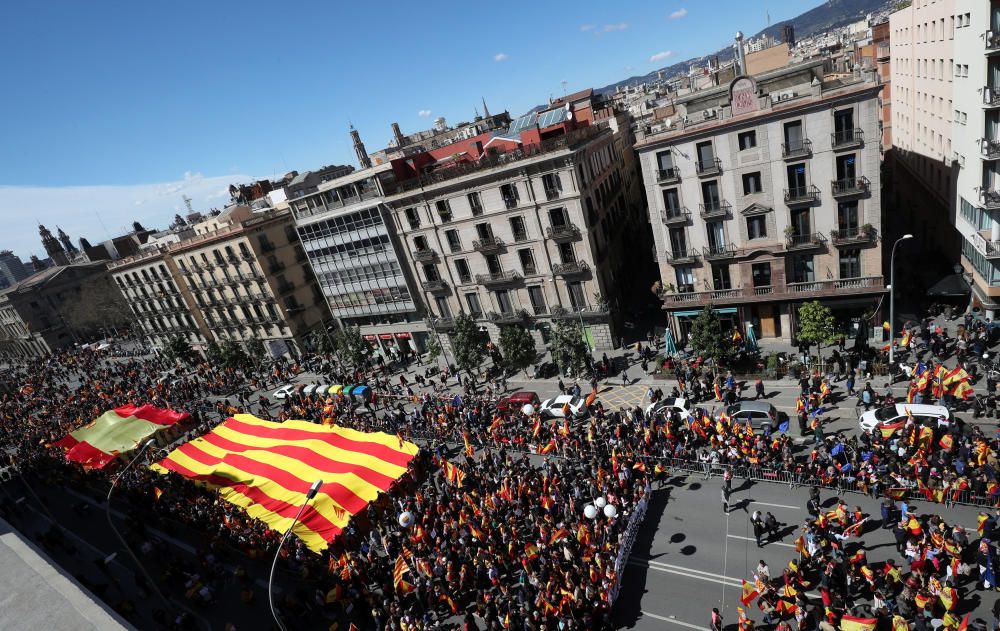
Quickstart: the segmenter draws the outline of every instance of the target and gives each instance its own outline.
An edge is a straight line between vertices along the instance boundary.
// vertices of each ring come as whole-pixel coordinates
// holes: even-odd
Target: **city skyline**
[[[457,56],[446,46],[431,46],[408,54],[406,62],[428,69],[423,72],[396,72],[392,52],[374,51],[362,31],[338,33],[337,39],[303,42],[279,37],[276,49],[262,44],[246,47],[245,37],[260,35],[253,25],[212,33],[231,16],[214,7],[193,22],[148,13],[91,11],[85,15],[70,5],[56,14],[33,14],[37,9],[23,6],[8,24],[45,24],[45,29],[9,29],[1,46],[12,51],[42,42],[35,60],[16,69],[10,82],[22,85],[24,93],[44,94],[57,85],[76,99],[12,100],[0,105],[6,119],[23,121],[10,132],[6,151],[0,154],[0,216],[17,218],[0,239],[0,248],[11,248],[24,259],[43,252],[37,237],[37,222],[60,226],[75,239],[84,236],[93,242],[114,236],[136,219],[149,227],[165,227],[174,214],[184,210],[184,194],[199,211],[224,204],[228,184],[354,161],[347,131],[350,124],[358,128],[371,151],[386,145],[395,120],[406,133],[431,127],[439,115],[450,123],[471,120],[484,97],[492,111],[510,110],[514,116],[566,91],[607,84],[725,46],[737,27],[751,33],[767,25],[767,12],[749,19],[727,11],[706,11],[681,1],[649,6],[633,3],[610,10],[593,6],[568,18],[555,8],[531,7],[536,19],[522,22],[517,40],[474,44],[471,51]],[[350,23],[385,28],[381,36],[398,38],[421,28],[429,36],[448,36],[472,18],[469,7],[439,6],[437,11],[416,12],[400,6],[389,19],[354,6]],[[334,60],[348,58],[353,65],[337,72],[349,81],[316,82],[314,78]],[[790,17],[808,7],[784,0],[768,8],[772,22]],[[92,41],[79,52],[65,38],[70,29],[88,28]],[[155,33],[141,33],[128,26],[153,18],[168,22]],[[317,24],[337,17],[319,8],[313,16]],[[200,54],[214,62],[209,68],[198,64]],[[239,16],[257,15],[250,7],[240,11]],[[458,74],[471,80],[454,83]]]

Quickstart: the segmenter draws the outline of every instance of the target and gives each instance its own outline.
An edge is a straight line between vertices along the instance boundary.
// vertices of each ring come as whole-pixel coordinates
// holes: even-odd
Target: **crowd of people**
[[[143,402],[192,412],[192,423],[180,441],[198,437],[235,412],[249,410],[268,420],[297,418],[401,435],[424,446],[403,478],[355,520],[321,557],[295,540],[281,554],[302,582],[282,595],[281,608],[290,618],[319,616],[332,620],[355,620],[378,629],[425,629],[460,620],[468,628],[599,628],[610,624],[616,558],[631,515],[657,482],[676,470],[731,474],[882,495],[915,496],[942,503],[978,501],[992,506],[1000,496],[994,442],[976,426],[923,424],[915,419],[865,435],[824,435],[823,407],[843,395],[823,376],[803,380],[798,414],[800,433],[812,432],[813,444],[798,446],[780,421],[760,432],[731,420],[725,407],[745,396],[740,382],[730,376],[715,376],[694,362],[679,362],[675,394],[707,402],[683,418],[670,408],[648,413],[641,408],[609,410],[599,400],[596,381],[590,383],[593,404],[586,418],[547,418],[518,409],[499,411],[496,400],[506,384],[498,380],[484,384],[430,368],[411,380],[373,369],[339,367],[318,358],[313,363],[334,383],[368,383],[376,395],[363,407],[345,397],[292,394],[278,403],[246,393],[283,383],[303,365],[281,362],[262,372],[220,369],[204,363],[181,370],[153,357],[110,358],[89,351],[59,353],[40,363],[5,367],[3,382],[18,385],[0,399],[0,464],[57,483],[92,488],[106,487],[107,475],[69,465],[50,444],[113,406]],[[193,601],[207,603],[229,571],[217,560],[229,549],[249,560],[272,553],[280,535],[207,489],[175,475],[161,476],[140,466],[122,480],[122,504],[208,536],[198,562],[167,559],[164,574]],[[811,525],[801,541],[808,560],[795,574],[802,577],[822,555],[843,555],[846,545],[836,536],[856,523],[840,515]],[[616,508],[615,516],[585,515],[584,507],[600,497]],[[257,598],[243,564],[238,564],[245,602]],[[777,604],[764,581],[759,602]],[[847,603],[849,594],[837,584],[828,591]],[[667,396],[661,389],[649,390],[648,404]],[[132,522],[134,541],[141,542],[142,524]],[[445,386],[452,382],[463,389],[455,395]],[[403,514],[412,515],[412,523],[400,525]],[[885,598],[892,591],[880,582]]]

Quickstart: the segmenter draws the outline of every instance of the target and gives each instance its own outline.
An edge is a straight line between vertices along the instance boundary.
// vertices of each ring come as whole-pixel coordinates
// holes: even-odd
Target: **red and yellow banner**
[[[151,468],[161,473],[173,472],[217,488],[225,500],[239,506],[277,531],[286,531],[300,508],[313,481],[324,480],[319,492],[304,511],[293,531],[313,552],[320,552],[339,534],[352,515],[359,512],[403,475],[418,449],[414,444],[384,433],[368,433],[337,426],[322,426],[299,420],[277,423],[265,421],[248,414],[239,414],[219,425],[214,431],[181,446]]]
[[[53,444],[66,450],[66,459],[91,468],[101,469],[114,460],[121,454],[130,452],[146,440],[164,429],[189,418],[187,412],[178,412],[147,405],[140,406],[126,405],[108,411],[93,421],[71,433]]]

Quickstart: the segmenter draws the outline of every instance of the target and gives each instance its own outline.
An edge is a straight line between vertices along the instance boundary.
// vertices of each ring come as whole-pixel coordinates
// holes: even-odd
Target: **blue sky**
[[[12,248],[24,257],[39,250],[35,218],[97,241],[107,235],[94,219],[98,212],[109,233],[135,219],[161,227],[182,205],[181,194],[188,194],[199,208],[222,204],[219,193],[230,180],[266,177],[354,160],[347,131],[353,122],[371,152],[389,141],[393,120],[406,132],[429,127],[438,115],[453,123],[470,119],[483,96],[493,112],[509,109],[515,115],[562,92],[605,84],[715,50],[729,42],[737,28],[751,34],[766,26],[768,11],[774,23],[819,4],[817,0],[771,0],[766,4],[742,0],[587,3],[537,2],[307,3],[213,2],[47,2],[10,4],[0,24],[0,58],[5,59],[5,95],[0,101],[3,139],[0,143],[0,218],[15,229],[0,233],[0,249]]]

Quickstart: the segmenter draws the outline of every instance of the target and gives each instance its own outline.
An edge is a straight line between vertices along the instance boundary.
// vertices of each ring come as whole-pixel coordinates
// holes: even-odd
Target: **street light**
[[[891,365],[894,360],[894,287],[894,259],[896,248],[901,241],[914,238],[912,234],[905,234],[895,241],[892,248],[890,258],[890,297],[889,338],[889,356],[888,360]]]
[[[280,552],[287,538],[298,521],[309,502],[315,497],[323,483],[323,480],[316,480],[309,489],[303,502],[291,524],[283,535],[276,550],[269,577],[268,586],[268,596],[271,612],[274,619],[281,631],[287,631],[274,606],[273,597],[273,580],[276,567]]]
[[[155,439],[149,439],[140,448],[138,452],[132,460],[114,477],[106,499],[106,516],[109,526],[133,561],[143,574],[150,585],[162,601],[167,610],[172,609],[166,598],[148,572],[143,564],[139,560],[116,527],[112,519],[111,510],[111,500],[112,494],[120,480],[143,454],[145,450],[155,444]]]

